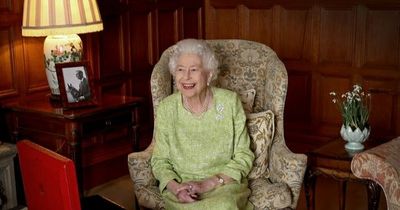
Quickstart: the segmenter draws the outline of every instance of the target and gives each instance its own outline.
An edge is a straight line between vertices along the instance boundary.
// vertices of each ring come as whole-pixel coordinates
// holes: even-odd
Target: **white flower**
[[[345,93],[341,95],[341,99],[337,97],[335,92],[328,93],[333,97],[332,102],[337,105],[342,114],[343,124],[347,127],[349,126],[354,129],[358,127],[362,130],[362,129],[368,126],[368,122],[370,109],[370,101],[371,97],[370,93],[365,94],[362,90],[362,87],[358,85],[353,85],[353,90]]]

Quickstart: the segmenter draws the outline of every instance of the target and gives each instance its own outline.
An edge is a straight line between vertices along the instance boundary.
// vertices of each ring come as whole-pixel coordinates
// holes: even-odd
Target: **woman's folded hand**
[[[197,194],[192,191],[193,186],[187,183],[179,183],[174,180],[171,180],[167,185],[167,190],[174,194],[180,202],[187,203],[196,201],[197,197]]]

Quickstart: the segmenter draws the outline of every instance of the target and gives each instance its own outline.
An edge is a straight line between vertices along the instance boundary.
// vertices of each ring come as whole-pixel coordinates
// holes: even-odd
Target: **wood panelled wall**
[[[343,92],[348,91],[355,82],[372,91],[372,110],[371,117],[372,135],[378,139],[386,140],[400,134],[400,5],[398,0],[301,0],[297,1],[277,0],[98,0],[99,5],[105,28],[103,32],[83,35],[85,56],[92,64],[96,82],[101,87],[99,91],[142,96],[146,98],[142,116],[151,131],[152,116],[151,99],[149,83],[151,71],[164,49],[184,38],[224,39],[229,38],[254,40],[265,44],[274,49],[285,64],[289,75],[288,95],[285,110],[285,135],[290,147],[306,150],[313,148],[334,137],[338,136],[341,119],[329,96],[330,91]],[[48,91],[47,83],[43,69],[42,47],[44,38],[29,38],[21,36],[22,0],[0,0],[0,103],[6,100],[13,100],[33,94],[41,94]]]
[[[99,57],[92,57],[100,67],[100,79],[102,84],[117,87],[119,86],[129,94],[144,96],[150,100],[149,82],[152,68],[158,60],[159,56],[165,49],[181,39],[190,37],[195,38],[203,38],[203,18],[202,1],[192,1],[189,3],[183,0],[161,0],[156,1],[140,0],[123,0],[119,1],[111,0],[98,0],[100,9],[104,23],[105,30],[100,33],[98,49]],[[128,85],[128,87],[124,87],[120,85]],[[116,88],[106,88],[109,90]]]
[[[287,140],[290,145],[299,144],[306,148],[312,148],[338,135],[341,122],[340,114],[331,101],[328,92],[333,91],[343,93],[352,88],[352,84],[359,84],[372,91],[372,111],[371,116],[372,136],[384,140],[400,134],[400,102],[399,98],[400,84],[400,1],[309,1],[305,0],[297,1],[256,1],[206,0],[205,11],[206,39],[233,38],[248,39],[264,43],[274,49],[285,64],[288,71],[289,81],[287,101],[285,109],[285,130]]]
[[[178,41],[184,38],[203,38],[204,26],[203,19],[203,2],[200,0],[194,0],[189,2],[184,0],[159,0],[155,1],[143,0],[123,0],[119,1],[111,0],[98,0],[99,5],[103,20],[105,29],[94,43],[98,44],[98,49],[93,46],[93,52],[99,52],[99,56],[93,56],[92,60],[99,64],[99,81],[103,88],[103,92],[119,92],[130,95],[141,96],[146,99],[141,112],[143,133],[152,134],[153,119],[150,86],[150,78],[153,66],[157,63],[158,59],[164,50]],[[151,136],[143,139],[146,141],[145,146],[151,140]]]

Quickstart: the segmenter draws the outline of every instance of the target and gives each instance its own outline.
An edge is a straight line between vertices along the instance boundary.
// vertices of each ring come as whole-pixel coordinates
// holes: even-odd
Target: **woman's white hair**
[[[192,39],[185,39],[176,43],[173,47],[173,51],[169,61],[169,69],[171,74],[174,75],[177,68],[177,64],[179,57],[183,54],[196,54],[201,58],[202,62],[202,68],[212,73],[211,81],[216,79],[219,71],[218,66],[218,61],[213,51],[204,40]]]

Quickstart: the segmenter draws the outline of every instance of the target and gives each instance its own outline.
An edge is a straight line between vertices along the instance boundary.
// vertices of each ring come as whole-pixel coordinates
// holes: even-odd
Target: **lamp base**
[[[44,46],[45,69],[48,82],[52,95],[58,95],[59,97],[60,92],[59,87],[56,70],[56,64],[59,63],[72,62],[76,62],[81,61],[82,56],[83,52],[82,46],[82,42],[79,36],[75,34],[69,35],[53,35],[49,36],[45,39]]]

